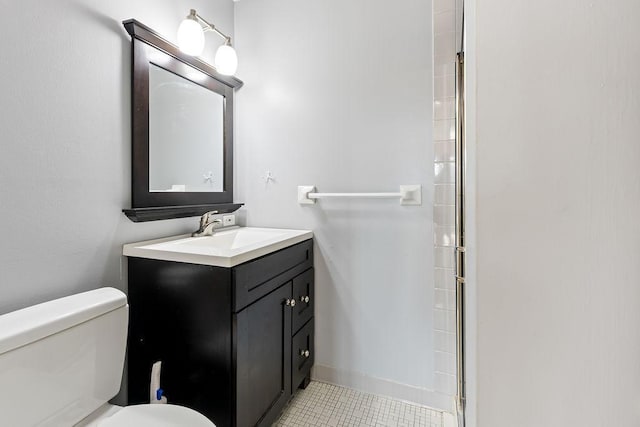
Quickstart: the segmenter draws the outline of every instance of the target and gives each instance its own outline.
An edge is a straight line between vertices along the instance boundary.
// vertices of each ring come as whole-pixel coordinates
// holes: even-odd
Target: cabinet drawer
[[[313,317],[314,311],[314,303],[315,299],[314,292],[314,269],[312,268],[293,278],[293,299],[297,302],[293,309],[292,328],[292,333],[294,334]]]
[[[311,239],[234,267],[232,274],[233,279],[234,309],[237,312],[263,296],[276,289],[283,284],[311,267],[313,263],[313,245]]]
[[[314,322],[312,318],[292,339],[291,353],[292,375],[291,392],[294,393],[309,373],[313,365],[315,356],[314,339]]]

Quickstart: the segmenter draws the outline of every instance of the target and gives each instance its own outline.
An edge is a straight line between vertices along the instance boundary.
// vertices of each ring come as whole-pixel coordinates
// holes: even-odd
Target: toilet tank
[[[90,414],[118,393],[120,386],[126,346],[128,315],[128,307],[125,294],[115,288],[103,288],[39,304],[0,316],[0,425],[13,427],[30,426],[72,426]]]

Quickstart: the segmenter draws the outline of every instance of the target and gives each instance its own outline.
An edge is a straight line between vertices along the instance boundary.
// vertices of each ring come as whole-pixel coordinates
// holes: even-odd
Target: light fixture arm
[[[226,35],[218,29],[214,25],[210,23],[198,14],[195,9],[191,9],[190,14],[193,17],[202,25],[205,32],[210,31],[214,32],[221,37],[225,39],[225,44],[231,46],[231,37]]]
[[[202,54],[205,43],[205,32],[213,32],[224,39],[224,43],[218,47],[215,56],[214,62],[216,70],[222,75],[226,75],[231,76],[236,72],[238,64],[237,54],[231,44],[231,37],[219,30],[212,24],[196,13],[196,9],[190,9],[190,13],[180,24],[177,35],[179,48],[183,52],[189,55],[196,56]]]

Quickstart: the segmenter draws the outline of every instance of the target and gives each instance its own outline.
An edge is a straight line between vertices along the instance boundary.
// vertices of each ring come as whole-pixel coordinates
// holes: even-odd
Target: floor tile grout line
[[[391,427],[396,426],[443,427],[443,412],[420,405],[358,391],[330,384],[313,381],[306,390],[302,390],[295,396],[274,425],[276,427],[287,427],[312,426],[316,427],[369,426]]]

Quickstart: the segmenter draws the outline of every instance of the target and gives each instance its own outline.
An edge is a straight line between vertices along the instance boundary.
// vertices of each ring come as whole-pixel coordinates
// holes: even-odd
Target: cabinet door
[[[286,304],[292,295],[292,286],[289,282],[250,305],[236,315],[237,358],[236,365],[237,386],[236,391],[236,423],[237,427],[270,426],[288,401],[291,394],[291,308]]]

